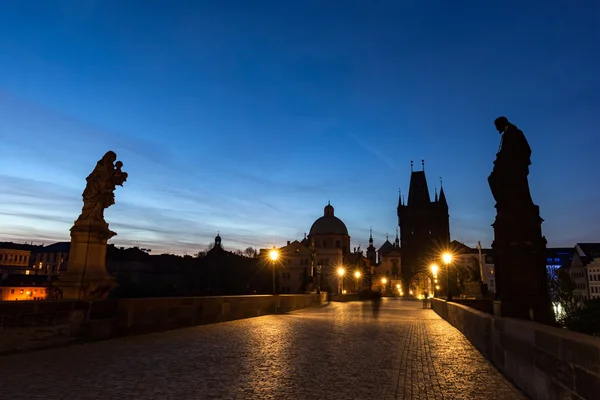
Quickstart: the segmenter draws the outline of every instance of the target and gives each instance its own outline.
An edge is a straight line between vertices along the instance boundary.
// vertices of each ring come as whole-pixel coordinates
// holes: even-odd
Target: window
[[[14,294],[14,289],[11,289],[10,294]]]

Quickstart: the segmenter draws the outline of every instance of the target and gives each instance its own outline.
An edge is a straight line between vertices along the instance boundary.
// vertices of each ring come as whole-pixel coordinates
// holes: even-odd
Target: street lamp
[[[436,276],[438,272],[438,268],[439,269],[437,265],[436,264],[432,264],[430,268],[431,268],[431,271],[434,276]]]
[[[447,282],[447,301],[451,301],[452,300],[452,296],[450,288],[450,272],[449,267],[450,269],[450,264],[452,261],[452,254],[448,252],[447,252],[442,255],[442,259],[446,266]]]
[[[358,270],[356,270],[354,274],[354,275],[356,279],[356,292],[360,291],[358,290],[359,280],[361,276],[361,272]]]
[[[272,278],[273,294],[276,294],[275,271],[275,264],[277,261],[279,257],[279,252],[274,246],[272,250],[269,253],[269,257],[272,263]]]
[[[317,268],[317,294],[320,294],[321,292],[321,271],[322,267],[319,263],[316,268]]]
[[[342,293],[343,287],[343,277],[345,273],[345,271],[343,267],[339,267],[337,271],[338,277],[338,293]]]

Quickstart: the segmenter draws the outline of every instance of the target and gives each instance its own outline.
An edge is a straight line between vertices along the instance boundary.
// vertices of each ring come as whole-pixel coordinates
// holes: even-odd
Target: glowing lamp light
[[[340,267],[341,268],[338,268],[337,272],[339,276],[343,276],[345,273],[345,272],[344,268]]]
[[[449,264],[452,260],[452,258],[453,258],[451,253],[444,253],[442,256],[442,258],[445,264]]]
[[[438,269],[439,269],[437,265],[436,264],[432,264],[430,268],[431,268],[431,271],[433,275],[437,275]]]
[[[361,275],[360,271],[355,271],[354,276],[358,279],[359,279]]]
[[[386,284],[387,283],[387,279],[386,278],[382,278],[381,280],[382,284]]]

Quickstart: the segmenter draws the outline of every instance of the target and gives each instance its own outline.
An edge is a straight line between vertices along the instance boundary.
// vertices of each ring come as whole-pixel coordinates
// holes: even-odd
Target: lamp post
[[[359,284],[359,280],[361,276],[361,272],[358,270],[356,271],[355,271],[354,275],[356,279],[356,290],[357,294],[359,292],[358,288]]]
[[[452,261],[452,254],[448,253],[444,253],[442,256],[443,262],[444,262],[446,266],[447,282],[447,301],[451,301],[452,297],[450,285],[450,272],[449,267],[450,269],[450,264]]]
[[[345,271],[343,267],[339,267],[337,271],[338,275],[338,293],[341,294],[343,290],[343,277],[345,273]]]
[[[276,293],[276,289],[275,268],[275,264],[279,258],[279,254],[278,250],[274,246],[272,250],[269,252],[269,256],[272,263],[272,277],[273,295],[277,294]]]
[[[320,294],[321,292],[321,271],[322,267],[319,263],[316,268],[317,270],[317,294]]]
[[[387,293],[387,278],[383,277],[381,280],[382,286],[383,284],[384,294]]]

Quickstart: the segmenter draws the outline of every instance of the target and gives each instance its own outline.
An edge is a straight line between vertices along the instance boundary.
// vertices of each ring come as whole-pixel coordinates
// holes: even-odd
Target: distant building
[[[449,210],[443,187],[440,187],[440,195],[435,194],[434,202],[431,200],[424,169],[420,171],[412,171],[411,175],[408,199],[406,205],[400,195],[397,209],[398,223],[400,230],[400,239],[402,259],[401,272],[405,284],[415,278],[418,273],[428,273],[429,266],[439,258],[439,254],[450,247]]]
[[[70,242],[58,242],[50,245],[41,247],[34,251],[31,256],[31,267],[38,270],[41,273],[51,275],[57,275],[66,270],[68,265],[68,260],[70,249]]]
[[[308,236],[301,241],[288,241],[287,245],[276,249],[281,257],[275,262],[269,259],[269,254],[272,249],[261,249],[258,258],[262,264],[271,267],[275,264],[276,268],[278,286],[276,290],[282,293],[303,293],[314,290],[319,286],[323,291],[336,292],[341,289],[353,291],[358,287],[362,288],[365,280],[370,279],[370,261],[358,248],[353,253],[350,248],[350,237],[346,226],[342,220],[335,216],[334,207],[329,203],[325,206],[323,216],[319,218],[312,224]],[[360,281],[356,282],[355,271],[360,270]],[[344,275],[340,278],[338,271],[339,267],[344,269]]]
[[[3,276],[15,274],[33,274],[34,272],[32,268],[30,268],[30,263],[31,251],[27,245],[21,245],[14,243],[2,243],[0,246],[0,276]]]
[[[581,301],[600,297],[600,243],[577,243],[575,247],[569,270],[572,279],[575,285],[574,296],[576,301]]]
[[[0,280],[0,301],[21,301],[46,300],[48,295],[48,288],[49,284],[47,276],[39,275],[12,275]]]

